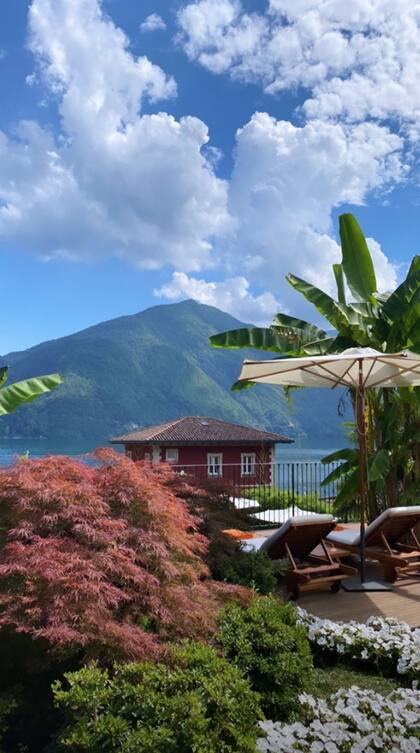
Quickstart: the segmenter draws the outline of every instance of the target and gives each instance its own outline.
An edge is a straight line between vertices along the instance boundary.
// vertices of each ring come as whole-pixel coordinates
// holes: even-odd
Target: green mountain
[[[252,351],[228,351],[209,348],[208,335],[242,325],[239,321],[218,309],[191,301],[176,304],[155,306],[137,314],[108,321],[69,336],[40,344],[27,350],[6,355],[0,360],[10,366],[10,377],[13,381],[40,374],[58,371],[65,375],[65,382],[58,390],[0,420],[0,437],[45,437],[49,439],[107,439],[113,435],[127,431],[138,425],[147,426],[186,415],[207,415],[271,430],[278,430],[294,438],[302,432],[315,442],[320,437],[333,441],[342,436],[337,411],[339,395],[325,390],[300,390],[296,392],[291,410],[281,389],[263,385],[237,393],[230,392],[231,384],[236,380],[242,359],[256,356]]]

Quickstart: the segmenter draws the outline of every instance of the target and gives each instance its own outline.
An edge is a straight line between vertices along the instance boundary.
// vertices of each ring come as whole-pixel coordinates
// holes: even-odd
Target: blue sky
[[[283,281],[289,270],[333,292],[330,266],[339,256],[336,234],[338,213],[353,210],[366,232],[377,266],[380,289],[390,289],[404,273],[413,254],[419,252],[418,190],[418,158],[420,106],[417,83],[420,75],[419,14],[412,0],[351,0],[344,4],[336,0],[142,0],[13,0],[0,8],[0,242],[2,270],[0,285],[4,314],[0,328],[0,353],[17,350],[147,306],[191,297],[227,310],[245,321],[266,322],[277,309],[311,317],[311,313]]]

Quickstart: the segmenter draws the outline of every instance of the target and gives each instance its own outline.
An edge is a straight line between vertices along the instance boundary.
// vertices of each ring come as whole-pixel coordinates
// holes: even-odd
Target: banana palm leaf
[[[349,461],[352,460],[357,462],[358,458],[358,454],[356,449],[348,448],[343,448],[338,450],[337,450],[322,458],[321,461],[323,464],[327,464],[333,462],[341,460]]]
[[[338,330],[343,330],[343,328],[347,328],[349,323],[342,305],[339,304],[327,294],[315,286],[298,277],[289,273],[286,277],[287,281],[310,302],[314,305],[317,310]]]
[[[53,390],[63,382],[63,377],[59,374],[52,374],[41,376],[18,382],[7,386],[0,389],[0,415],[5,415],[14,411],[23,404],[31,402],[41,395],[49,392]]]
[[[0,367],[0,388],[7,380],[9,368],[6,366],[2,367]]]
[[[272,322],[272,327],[290,327],[294,329],[300,329],[312,334],[314,339],[320,339],[328,337],[327,333],[322,329],[303,320],[280,313],[276,313]]]
[[[365,300],[370,300],[376,291],[377,285],[374,267],[370,253],[363,233],[355,217],[351,214],[342,214],[339,219],[339,223],[342,253],[342,266],[351,292],[358,298]]]
[[[390,295],[382,307],[382,313],[393,323],[404,316],[409,306],[414,295],[420,287],[420,269],[410,274],[409,274],[402,284]]]
[[[303,347],[306,343],[312,341],[318,329],[310,325],[308,330],[288,326],[284,327],[258,328],[254,327],[236,329],[212,335],[209,339],[212,346],[232,349],[245,348],[250,348],[260,350],[269,351],[284,355],[297,355],[304,352]]]
[[[336,282],[337,288],[337,293],[338,301],[343,304],[346,305],[345,286],[344,279],[343,268],[342,264],[333,264],[333,270]]]
[[[323,480],[320,485],[323,487],[327,486],[332,483],[340,480],[351,472],[354,468],[355,464],[353,460],[344,462],[339,466],[331,471]]]

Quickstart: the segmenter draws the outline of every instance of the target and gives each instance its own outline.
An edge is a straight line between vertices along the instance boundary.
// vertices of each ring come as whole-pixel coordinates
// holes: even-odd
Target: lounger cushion
[[[253,551],[261,549],[268,552],[276,542],[284,536],[291,526],[307,526],[311,524],[333,522],[334,519],[332,515],[326,514],[312,514],[304,516],[297,516],[291,517],[279,528],[272,534],[266,537],[256,537],[242,542],[242,547],[244,551]]]
[[[371,524],[366,527],[365,534],[365,543],[369,546],[370,540],[374,539],[376,533],[388,522],[400,518],[406,517],[408,522],[407,531],[412,524],[412,519],[418,517],[420,523],[420,506],[410,506],[406,507],[401,507],[389,508],[379,515]],[[360,541],[360,533],[349,529],[345,531],[333,531],[326,537],[330,541],[339,544],[346,544],[350,546],[358,546]],[[399,531],[398,537],[402,535]]]
[[[259,550],[266,541],[267,537],[254,537],[251,539],[242,540],[241,545],[242,543],[242,550],[247,552]]]
[[[337,545],[342,544],[346,544],[350,546],[357,546],[360,537],[359,533],[355,530],[351,529],[344,529],[346,530],[333,531],[326,537],[328,541]]]
[[[289,518],[280,528],[267,538],[261,548],[262,551],[266,551],[269,556],[274,559],[278,559],[287,556],[287,552],[285,548],[286,541],[293,554],[298,557],[304,557],[318,545],[322,536],[325,536],[334,527],[334,518],[330,515],[314,515],[310,516],[297,516]]]

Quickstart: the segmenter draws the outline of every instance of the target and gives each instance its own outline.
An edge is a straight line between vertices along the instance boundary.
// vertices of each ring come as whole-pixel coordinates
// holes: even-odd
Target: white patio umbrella
[[[313,356],[274,359],[267,361],[244,360],[239,380],[275,384],[284,386],[325,387],[333,388],[340,386],[356,389],[356,416],[359,450],[360,539],[360,555],[361,559],[360,586],[362,590],[376,590],[380,584],[366,583],[365,574],[365,531],[366,461],[366,430],[364,417],[365,393],[366,388],[385,388],[415,386],[420,386],[420,355],[407,351],[391,354],[384,353],[368,348],[350,348],[337,355]]]

